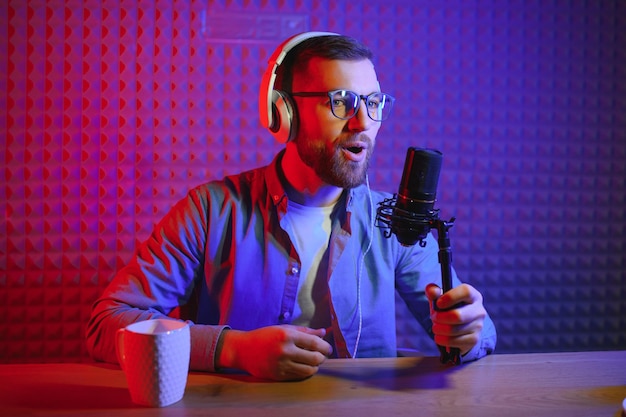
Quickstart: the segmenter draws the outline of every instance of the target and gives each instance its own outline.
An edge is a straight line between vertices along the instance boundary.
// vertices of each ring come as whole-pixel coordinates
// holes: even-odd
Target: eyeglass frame
[[[333,116],[341,120],[348,120],[356,116],[360,108],[360,105],[355,106],[355,111],[350,117],[341,117],[336,114],[335,113],[333,102],[333,95],[340,92],[344,92],[351,93],[358,98],[360,104],[360,100],[364,100],[367,108],[368,101],[370,101],[370,97],[377,94],[382,94],[386,97],[387,101],[391,107],[390,112],[393,107],[396,98],[389,94],[381,92],[373,92],[367,95],[360,95],[350,90],[342,89],[338,89],[326,92],[292,92],[287,94],[296,97],[328,97],[330,101],[331,112]],[[373,118],[369,111],[365,111],[370,119],[376,122],[381,122],[388,119],[390,113],[384,119],[378,120]]]

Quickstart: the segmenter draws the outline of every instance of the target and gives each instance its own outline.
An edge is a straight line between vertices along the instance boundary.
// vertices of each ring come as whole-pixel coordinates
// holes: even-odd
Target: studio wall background
[[[445,153],[438,205],[444,217],[458,217],[451,233],[455,266],[461,277],[481,290],[499,331],[498,353],[517,352],[626,349],[626,2],[619,0],[376,0],[365,2],[337,0],[266,1],[170,0],[148,1],[9,0],[3,3],[0,14],[2,64],[0,142],[0,362],[49,362],[87,360],[83,335],[91,304],[118,268],[129,259],[137,242],[145,239],[156,221],[190,188],[203,182],[268,163],[281,147],[258,125],[257,90],[269,55],[284,37],[305,30],[328,30],[352,35],[366,42],[377,55],[376,64],[383,89],[397,97],[395,111],[380,132],[370,178],[373,188],[396,191],[407,146],[435,147]],[[423,348],[423,336],[398,305],[400,339],[405,346]]]

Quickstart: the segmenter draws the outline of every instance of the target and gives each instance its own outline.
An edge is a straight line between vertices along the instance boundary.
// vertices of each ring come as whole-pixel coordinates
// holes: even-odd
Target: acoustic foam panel
[[[3,113],[1,120],[0,255],[0,362],[46,362],[88,360],[84,345],[84,330],[92,302],[174,202],[199,183],[268,163],[280,148],[258,124],[256,103],[259,80],[272,49],[291,31],[304,29],[337,31],[360,38],[373,48],[382,88],[397,97],[397,106],[379,134],[370,179],[374,188],[396,191],[407,146],[436,147],[445,153],[438,203],[444,217],[458,217],[451,233],[454,263],[461,277],[481,290],[499,331],[498,352],[626,349],[625,211],[626,115],[625,2],[463,0],[441,1],[388,0],[361,3],[352,1],[250,2],[212,1],[98,2],[8,0],[0,11],[2,63],[6,63],[0,84]],[[399,302],[398,338],[403,347],[433,349]],[[216,15],[231,29],[228,36],[210,31]]]

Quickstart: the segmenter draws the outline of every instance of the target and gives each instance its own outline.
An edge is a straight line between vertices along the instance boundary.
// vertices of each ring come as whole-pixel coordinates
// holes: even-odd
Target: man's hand
[[[480,292],[469,284],[462,284],[443,294],[441,288],[434,284],[428,284],[425,291],[430,303],[430,314],[433,325],[432,329],[435,336],[434,340],[437,345],[442,346],[459,348],[462,355],[466,353],[479,341],[484,320],[487,314],[483,304],[483,298]],[[438,311],[432,307],[435,301]]]
[[[323,339],[326,329],[314,329],[289,325],[266,327],[246,332],[234,330],[228,330],[223,333],[220,342],[221,346],[217,353],[217,367],[243,370],[256,377],[281,381],[305,379],[316,373],[319,367],[332,352],[332,346]]]

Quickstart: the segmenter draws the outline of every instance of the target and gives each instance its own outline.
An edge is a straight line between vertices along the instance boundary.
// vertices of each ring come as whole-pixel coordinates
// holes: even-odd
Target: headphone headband
[[[262,78],[259,97],[259,113],[261,124],[272,132],[276,136],[285,136],[281,131],[287,121],[283,120],[278,120],[276,108],[277,99],[282,101],[286,98],[281,94],[276,94],[275,88],[276,72],[288,53],[295,47],[305,40],[316,37],[327,36],[338,36],[338,33],[312,31],[314,32],[306,32],[292,36],[279,45],[270,57],[268,61],[268,66]],[[289,120],[289,129],[291,126],[291,120]],[[283,142],[287,140],[278,139]],[[286,136],[289,138],[289,132]]]

